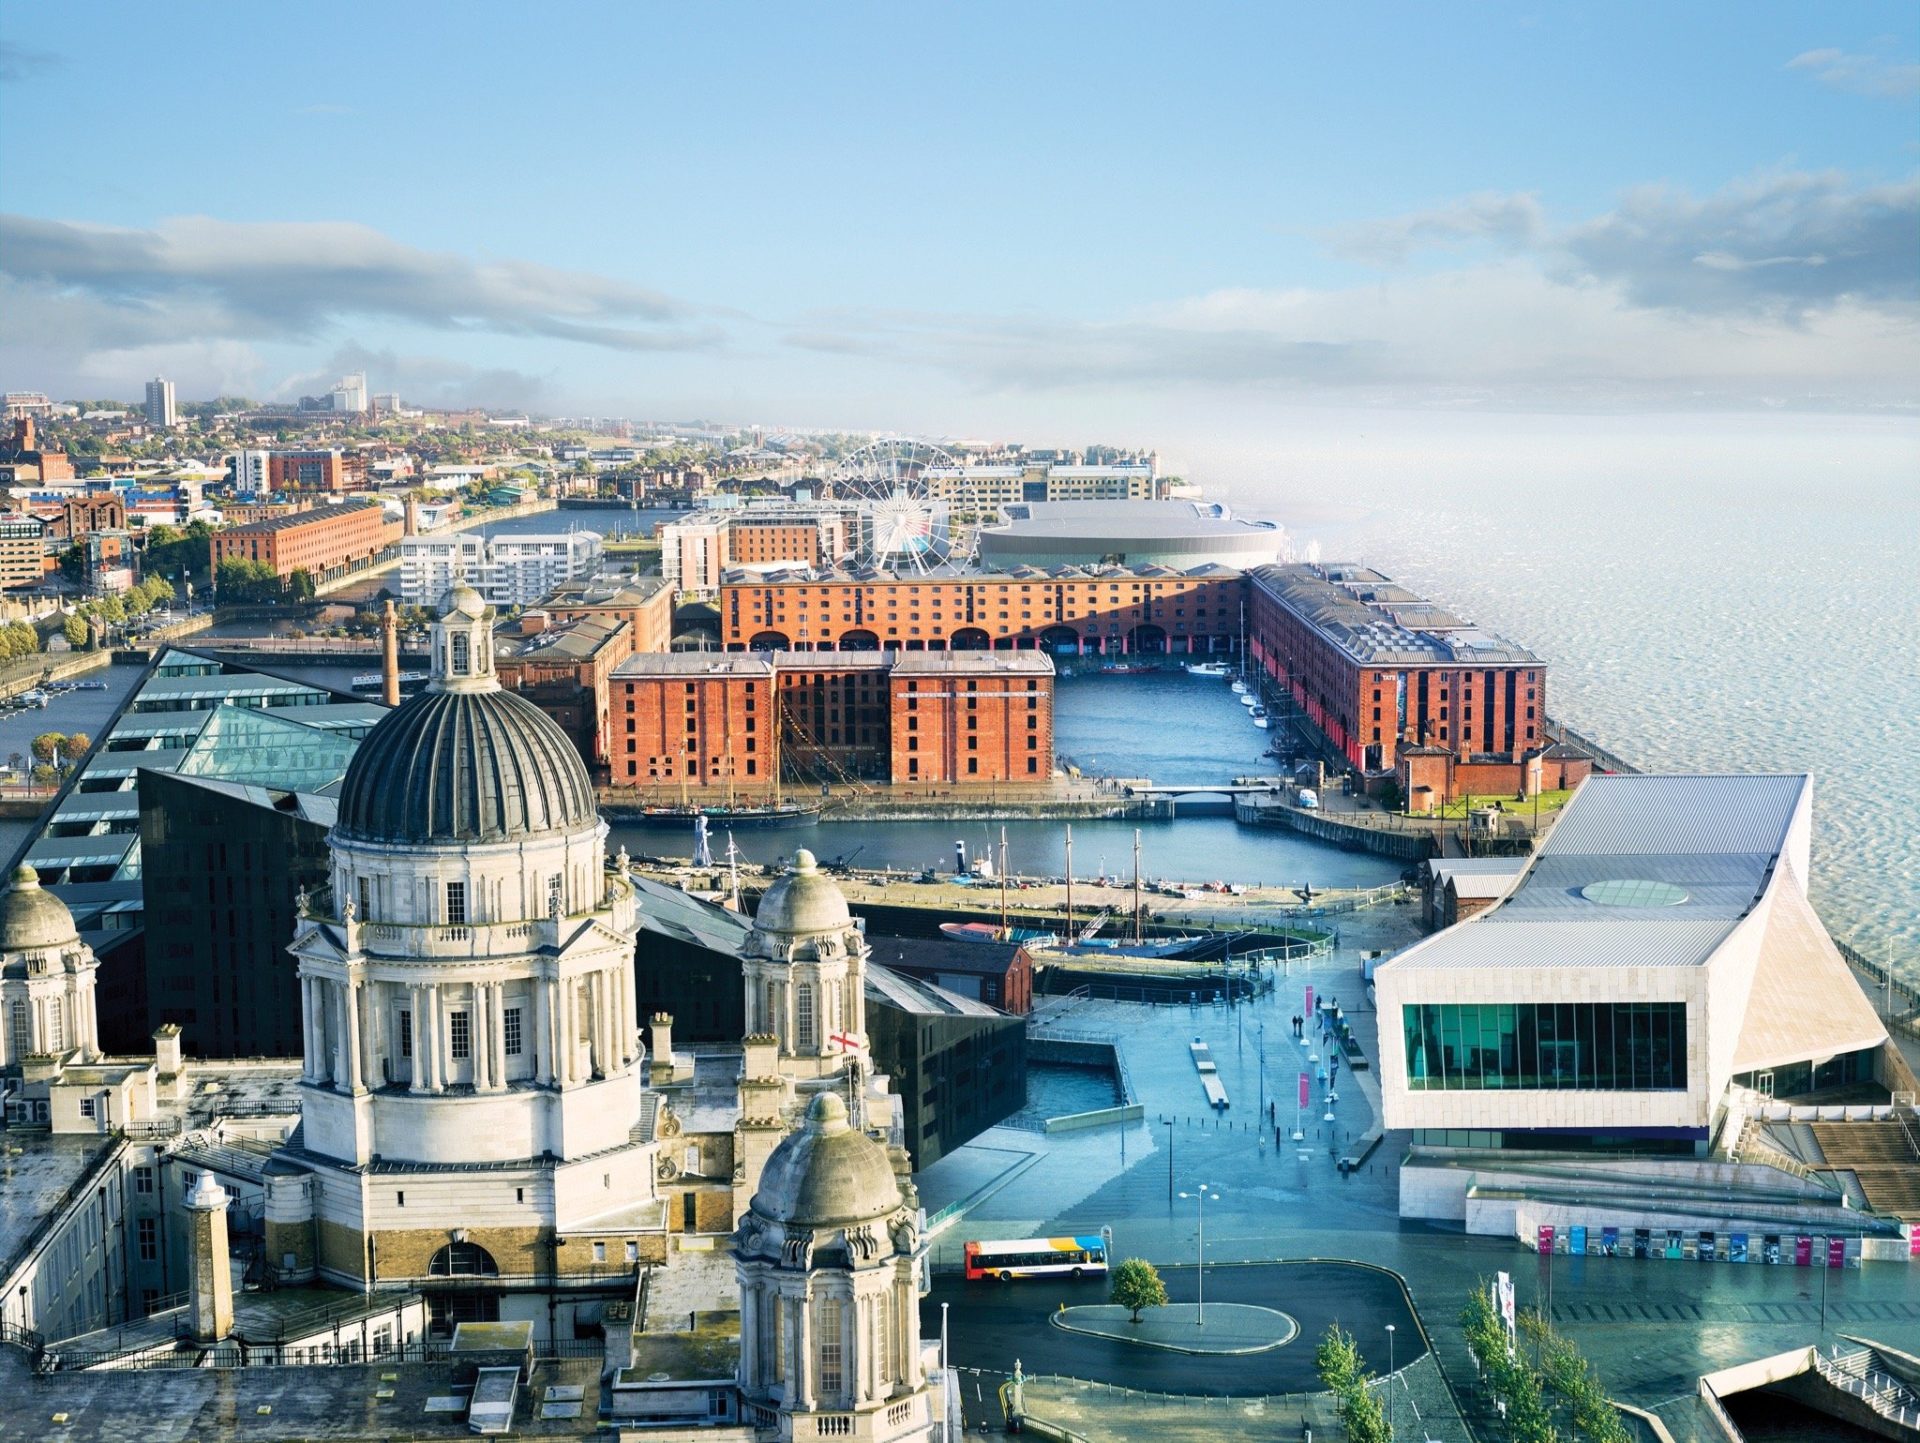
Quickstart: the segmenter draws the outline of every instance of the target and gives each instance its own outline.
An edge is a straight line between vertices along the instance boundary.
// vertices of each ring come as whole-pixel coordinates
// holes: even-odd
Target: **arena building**
[[[983,570],[1006,571],[1019,566],[1163,566],[1182,571],[1210,564],[1240,571],[1284,560],[1288,535],[1277,523],[1237,518],[1225,504],[1174,500],[1100,501],[1022,502],[1002,507],[998,521],[984,526],[978,532],[978,558]]]

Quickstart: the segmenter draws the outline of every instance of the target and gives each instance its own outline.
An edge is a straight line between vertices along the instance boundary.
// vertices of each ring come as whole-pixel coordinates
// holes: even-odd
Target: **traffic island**
[[[1171,1304],[1144,1310],[1140,1322],[1133,1323],[1129,1309],[1116,1305],[1086,1305],[1061,1309],[1050,1315],[1051,1323],[1062,1330],[1182,1353],[1213,1355],[1242,1355],[1266,1352],[1287,1345],[1299,1334],[1299,1325],[1290,1315],[1264,1306],[1217,1302],[1203,1311],[1195,1304]]]

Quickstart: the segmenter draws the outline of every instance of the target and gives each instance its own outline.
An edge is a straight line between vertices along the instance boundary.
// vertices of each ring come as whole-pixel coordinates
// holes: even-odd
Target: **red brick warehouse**
[[[1211,565],[1186,573],[1164,568],[1082,570],[1025,568],[995,575],[938,573],[896,576],[796,569],[763,575],[731,574],[722,578],[719,594],[722,641],[728,651],[985,651],[1043,650],[1058,655],[1100,655],[1225,653],[1236,647],[1242,624],[1243,576]]]
[[[1249,574],[1249,652],[1353,766],[1369,774],[1392,770],[1401,748],[1441,747],[1464,761],[1497,758],[1514,763],[1542,746],[1546,711],[1546,667],[1536,655],[1417,595],[1378,572],[1356,565],[1303,564],[1259,567]]]

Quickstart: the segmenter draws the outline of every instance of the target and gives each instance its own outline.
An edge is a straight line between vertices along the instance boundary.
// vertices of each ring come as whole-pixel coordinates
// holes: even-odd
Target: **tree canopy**
[[[1110,1300],[1113,1304],[1130,1309],[1132,1323],[1139,1324],[1142,1309],[1167,1305],[1168,1297],[1164,1284],[1153,1264],[1141,1258],[1128,1258],[1112,1270]]]

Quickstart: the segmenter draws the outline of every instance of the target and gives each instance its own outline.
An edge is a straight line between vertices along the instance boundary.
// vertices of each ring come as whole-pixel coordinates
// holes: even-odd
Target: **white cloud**
[[[1892,60],[1884,54],[1847,53],[1833,47],[1806,51],[1788,62],[1786,68],[1809,72],[1820,82],[1834,89],[1875,98],[1904,99],[1920,93],[1920,64]]]

